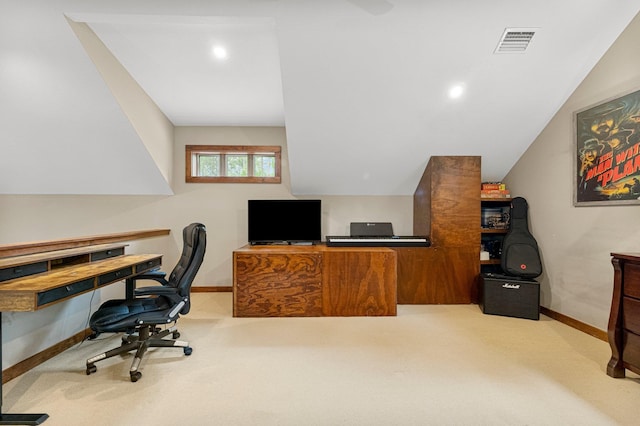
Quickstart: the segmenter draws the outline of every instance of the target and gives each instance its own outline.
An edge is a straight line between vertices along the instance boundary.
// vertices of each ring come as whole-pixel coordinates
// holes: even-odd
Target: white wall
[[[540,246],[545,270],[540,280],[542,292],[541,303],[545,307],[601,329],[606,330],[611,302],[613,274],[610,252],[640,252],[640,206],[574,207],[572,202],[574,145],[573,120],[574,112],[601,102],[619,94],[640,89],[640,56],[637,51],[640,38],[640,17],[636,17],[575,92],[570,97],[544,130],[508,174],[505,179],[513,195],[526,197],[530,206],[530,227]]]
[[[176,262],[181,249],[181,230],[190,222],[198,221],[207,225],[208,245],[203,265],[193,286],[230,286],[232,282],[232,250],[247,243],[247,200],[251,198],[291,198],[285,132],[283,128],[194,128],[175,128],[173,196],[31,196],[0,195],[0,244],[35,241],[154,228],[170,228],[172,235],[130,242],[127,253],[163,253],[164,269],[170,270]],[[90,314],[104,298],[121,297],[123,285],[115,285],[92,294],[84,295],[37,312],[13,313],[2,313],[4,369],[53,345],[85,328]],[[281,145],[283,149],[283,182],[279,184],[187,184],[184,179],[185,161],[185,144],[220,144],[239,145],[248,144]],[[336,197],[321,197],[323,213],[323,234],[346,235],[350,221],[391,221],[397,234],[411,235],[412,226],[412,197],[357,197],[340,196]],[[83,370],[83,365],[71,366]]]
[[[247,200],[254,198],[294,198],[290,191],[290,178],[285,129],[274,127],[176,127],[175,132],[175,142],[174,169],[180,177],[174,180],[173,188],[178,199],[200,206],[208,217],[207,228],[221,227],[212,238],[223,238],[226,247],[237,247],[247,242]],[[282,184],[226,184],[184,183],[185,159],[184,146],[189,144],[232,145],[282,145]],[[323,235],[348,235],[350,221],[391,221],[397,234],[411,235],[412,229],[412,196],[387,196],[383,197],[369,196],[310,196],[301,197],[322,199],[323,221]],[[231,223],[234,230],[227,229]]]

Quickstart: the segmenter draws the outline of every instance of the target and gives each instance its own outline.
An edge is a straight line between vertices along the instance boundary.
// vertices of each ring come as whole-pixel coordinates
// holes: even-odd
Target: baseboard
[[[191,287],[191,292],[196,293],[203,292],[201,293],[210,292],[232,292],[232,287],[230,286],[195,286]]]
[[[2,371],[2,384],[3,384],[13,379],[34,368],[48,360],[81,342],[93,332],[89,329],[86,329],[24,360]]]
[[[549,317],[557,321],[583,332],[606,342],[608,342],[607,332],[599,329],[590,325],[586,324],[567,316],[551,310],[545,307],[540,306],[540,313]]]

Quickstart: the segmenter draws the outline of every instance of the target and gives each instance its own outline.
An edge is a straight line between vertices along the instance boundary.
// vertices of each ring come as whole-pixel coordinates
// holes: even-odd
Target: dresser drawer
[[[632,263],[625,263],[624,270],[624,279],[623,291],[624,295],[634,297],[640,299],[640,264]]]
[[[102,275],[98,277],[98,286],[102,286],[113,282],[125,279],[133,274],[133,266],[124,268]]]
[[[117,256],[124,255],[124,247],[120,247],[122,248],[115,248],[92,253],[91,256],[91,261],[94,261],[101,260]]]
[[[23,277],[39,273],[46,272],[48,269],[48,265],[47,261],[34,263],[0,269],[0,282]]]
[[[622,348],[623,346],[622,356],[626,369],[630,366],[634,366],[637,368],[632,371],[637,371],[640,365],[640,336],[625,330],[623,333],[623,341]]]
[[[623,327],[628,330],[636,334],[640,335],[640,299],[625,297],[623,299],[622,313],[623,311]]]
[[[40,306],[59,300],[90,290],[94,287],[94,281],[93,277],[85,280],[70,284],[43,292],[37,294],[37,305]]]

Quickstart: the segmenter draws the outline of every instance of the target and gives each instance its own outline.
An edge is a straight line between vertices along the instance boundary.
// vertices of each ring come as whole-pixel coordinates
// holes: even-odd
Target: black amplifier
[[[479,305],[484,313],[537,320],[539,319],[540,291],[538,282],[534,280],[515,277],[500,274],[486,273],[479,276]]]

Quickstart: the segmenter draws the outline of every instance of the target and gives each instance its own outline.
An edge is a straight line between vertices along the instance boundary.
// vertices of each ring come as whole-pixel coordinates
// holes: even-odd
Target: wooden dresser
[[[612,377],[620,378],[625,376],[625,368],[640,375],[640,253],[611,253],[614,270],[614,287],[608,329],[608,340],[612,351],[612,355],[607,367],[607,374]]]

